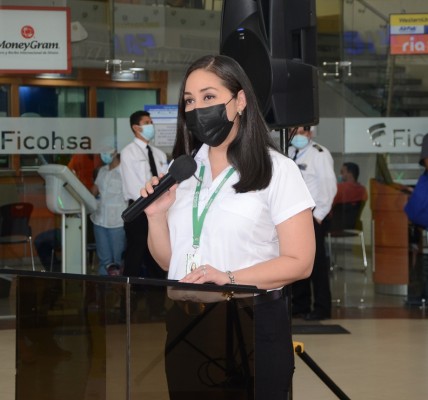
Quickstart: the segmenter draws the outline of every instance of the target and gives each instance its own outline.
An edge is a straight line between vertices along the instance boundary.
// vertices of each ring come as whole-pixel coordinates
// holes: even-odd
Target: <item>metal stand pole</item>
[[[344,400],[351,400],[333,381],[303,349],[303,343],[293,342],[295,352],[312,370],[331,390],[339,399]]]

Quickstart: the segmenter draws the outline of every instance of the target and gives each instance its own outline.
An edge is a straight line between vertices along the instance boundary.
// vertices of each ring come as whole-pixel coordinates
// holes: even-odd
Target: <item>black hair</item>
[[[348,171],[353,177],[355,181],[358,181],[359,175],[359,167],[356,163],[350,162],[346,162],[342,165],[346,167]]]
[[[130,123],[131,129],[133,125],[139,125],[141,118],[146,116],[149,117],[150,117],[150,113],[147,111],[140,110],[135,112],[130,116]]]
[[[235,96],[242,89],[246,97],[246,106],[239,118],[239,125],[237,135],[228,147],[227,156],[230,163],[239,173],[241,179],[233,186],[237,193],[243,193],[266,188],[270,183],[272,176],[272,163],[269,153],[270,149],[277,149],[259,107],[257,99],[249,79],[239,64],[232,58],[222,55],[207,55],[192,63],[186,72],[180,90],[178,104],[177,133],[172,155],[174,159],[183,154],[192,154],[201,147],[202,143],[197,140],[186,127],[184,92],[187,79],[192,72],[201,69],[213,73],[222,80],[224,86]]]

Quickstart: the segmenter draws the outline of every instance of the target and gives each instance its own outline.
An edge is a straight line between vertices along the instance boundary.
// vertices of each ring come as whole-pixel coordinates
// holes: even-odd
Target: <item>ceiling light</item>
[[[105,72],[107,75],[112,74],[121,74],[125,72],[129,73],[134,74],[144,71],[144,67],[137,67],[135,60],[107,59],[105,62]]]

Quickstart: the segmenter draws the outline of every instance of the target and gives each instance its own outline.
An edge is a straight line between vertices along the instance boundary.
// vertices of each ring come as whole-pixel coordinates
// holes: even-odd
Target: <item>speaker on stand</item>
[[[285,129],[298,126],[317,125],[319,121],[318,86],[316,60],[316,23],[315,0],[224,0],[223,5],[220,44],[220,53],[235,59],[243,68],[252,83],[267,123],[271,129],[281,130],[283,135]]]

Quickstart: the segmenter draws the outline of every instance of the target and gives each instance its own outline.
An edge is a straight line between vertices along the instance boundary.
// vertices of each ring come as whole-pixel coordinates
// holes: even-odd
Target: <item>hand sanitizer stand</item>
[[[62,216],[61,226],[62,254],[62,272],[81,274],[86,274],[86,250],[87,214],[95,211],[97,207],[96,199],[71,171],[67,166],[55,164],[48,164],[40,166],[38,173],[46,180],[46,200],[49,210]]]

